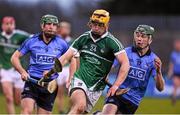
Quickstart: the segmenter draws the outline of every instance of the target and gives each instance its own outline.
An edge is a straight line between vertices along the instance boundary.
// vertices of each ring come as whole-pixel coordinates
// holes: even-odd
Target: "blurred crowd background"
[[[60,21],[63,20],[69,21],[72,25],[72,36],[75,38],[79,36],[83,32],[88,30],[87,23],[89,20],[89,18],[94,9],[103,8],[109,11],[111,16],[110,25],[110,31],[118,38],[127,46],[132,42],[133,32],[137,25],[142,24],[148,24],[155,27],[155,31],[154,41],[152,45],[152,49],[157,53],[158,53],[161,58],[163,62],[163,72],[167,71],[167,67],[170,52],[173,48],[172,45],[173,39],[178,38],[180,34],[179,29],[180,31],[180,11],[177,4],[180,4],[180,1],[176,0],[171,1],[165,0],[121,0],[0,0],[0,20],[4,16],[11,15],[9,16],[14,16],[16,20],[16,24],[17,28],[22,29],[30,33],[34,33],[40,30],[39,23],[40,25],[40,17],[45,14],[53,14],[59,17]]]
[[[161,59],[163,63],[162,69],[164,76],[166,76],[170,57],[170,54],[173,49],[173,43],[174,39],[180,38],[180,9],[179,7],[180,1],[176,0],[115,0],[0,0],[0,20],[5,16],[13,16],[16,20],[16,28],[21,29],[30,33],[35,33],[40,31],[40,19],[42,15],[48,14],[52,14],[58,16],[60,21],[67,21],[71,23],[72,31],[71,35],[74,39],[84,32],[89,30],[87,23],[92,13],[95,9],[103,8],[110,12],[111,19],[110,22],[110,27],[109,31],[115,35],[124,45],[124,46],[128,46],[132,43],[133,33],[136,27],[140,24],[147,24],[153,26],[155,29],[155,33],[153,41],[151,48]],[[148,90],[149,95],[151,95],[152,91]],[[166,91],[170,93],[171,88]],[[167,81],[168,84],[171,81]]]

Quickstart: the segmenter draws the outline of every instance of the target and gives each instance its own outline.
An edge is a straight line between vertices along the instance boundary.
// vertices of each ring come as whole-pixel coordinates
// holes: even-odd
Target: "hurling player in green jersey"
[[[90,18],[90,20],[88,24],[91,30],[83,34],[73,42],[71,46],[66,53],[59,58],[59,59],[63,67],[78,51],[80,54],[80,65],[74,75],[71,79],[71,83],[69,89],[69,93],[72,104],[71,103],[71,108],[69,114],[80,114],[90,112],[93,107],[100,97],[105,86],[105,79],[111,68],[113,62],[116,57],[121,65],[118,76],[115,82],[109,90],[107,96],[111,96],[114,95],[120,84],[121,85],[122,84],[126,77],[129,69],[129,62],[126,53],[122,44],[109,32],[108,31],[109,21],[110,17],[108,12],[104,10],[100,9],[101,10],[95,10]]]
[[[2,88],[3,92],[5,96],[6,101],[6,105],[7,113],[9,114],[13,114],[15,113],[14,106],[14,102],[15,100],[15,104],[20,104],[21,91],[24,85],[23,81],[21,79],[20,74],[18,74],[12,66],[10,60],[11,56],[14,52],[21,44],[25,39],[29,37],[29,34],[23,31],[15,29],[15,21],[14,17],[9,16],[5,16],[2,20],[2,31],[0,34],[0,73]],[[14,99],[13,100],[13,95],[16,98]],[[14,89],[14,93],[13,91]]]

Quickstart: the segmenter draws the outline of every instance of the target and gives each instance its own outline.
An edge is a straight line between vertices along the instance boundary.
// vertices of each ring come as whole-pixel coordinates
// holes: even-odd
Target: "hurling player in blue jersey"
[[[151,44],[154,31],[154,28],[150,26],[146,25],[139,25],[134,32],[134,46],[125,48],[130,63],[130,67],[128,75],[126,79],[123,83],[123,84],[118,87],[122,89],[126,88],[130,89],[124,94],[116,96],[115,95],[107,98],[102,113],[105,114],[114,114],[118,113],[127,114],[133,114],[137,111],[138,106],[144,95],[148,84],[149,78],[152,77],[155,79],[156,83],[156,88],[161,92],[164,88],[164,80],[161,71],[161,60],[152,52],[150,48],[150,44]]]
[[[169,67],[168,76],[169,77],[171,78],[172,76],[173,84],[174,89],[173,87],[172,99],[171,97],[173,106],[176,102],[177,90],[180,86],[180,39],[176,39],[174,42],[174,49],[171,54]]]
[[[34,79],[38,80],[42,78],[45,73],[42,72],[50,70],[53,67],[54,63],[54,58],[56,57],[58,58],[67,51],[68,47],[67,43],[62,39],[58,36],[56,36],[57,28],[59,22],[57,17],[53,15],[43,15],[41,19],[41,26],[42,32],[37,34],[36,34],[25,41],[17,51],[12,55],[11,60],[12,64],[21,75],[21,78],[26,81],[28,76],[29,76]],[[57,88],[53,93],[47,92],[49,91],[45,88],[30,82],[25,82],[24,91],[23,89],[21,103],[22,109],[21,113],[24,114],[32,114],[35,103],[38,105],[37,112],[39,114],[51,114],[51,113],[55,98],[57,94]],[[20,63],[20,57],[28,53],[30,53],[30,63],[27,71],[23,68],[22,67]],[[50,81],[57,78],[58,77],[58,73],[54,73],[49,80]]]

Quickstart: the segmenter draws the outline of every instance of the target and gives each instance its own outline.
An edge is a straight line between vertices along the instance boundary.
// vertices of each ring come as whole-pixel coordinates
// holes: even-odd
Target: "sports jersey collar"
[[[100,38],[96,39],[94,39],[91,33],[93,31],[88,32],[90,33],[90,36],[93,41],[96,42],[102,39],[103,38],[104,38],[108,35],[108,31],[101,36]]]
[[[152,52],[150,48],[149,49],[144,55],[140,56],[137,50],[133,45],[132,47],[132,52],[133,52],[137,53],[140,57],[144,57],[145,55],[149,56],[151,53]]]
[[[50,44],[52,41],[56,36],[49,41],[49,43],[44,42],[42,33],[40,33],[38,39],[43,41],[46,45]]]
[[[15,34],[15,30],[13,30],[12,34],[9,35],[7,34],[3,31],[2,34],[4,36],[8,39],[9,39]]]

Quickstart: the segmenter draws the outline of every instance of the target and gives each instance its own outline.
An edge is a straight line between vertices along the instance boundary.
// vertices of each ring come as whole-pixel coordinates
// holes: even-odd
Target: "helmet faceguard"
[[[155,31],[154,28],[148,25],[139,25],[134,32],[138,32],[146,35],[153,35],[154,31]]]
[[[58,25],[59,23],[58,18],[56,16],[47,14],[47,15],[42,16],[41,20],[41,24],[51,23],[56,24]]]
[[[90,23],[93,22],[104,24],[104,26],[107,26],[109,22],[110,19],[109,12],[108,12],[105,10],[99,9],[101,10],[95,10],[90,18]]]

